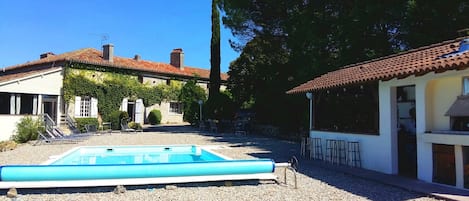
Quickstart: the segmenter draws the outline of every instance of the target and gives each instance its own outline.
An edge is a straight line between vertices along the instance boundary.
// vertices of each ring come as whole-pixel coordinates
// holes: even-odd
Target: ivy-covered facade
[[[137,55],[133,58],[118,57],[113,55],[114,49],[113,44],[103,45],[103,51],[87,48],[56,55],[50,52],[41,55],[40,59],[23,64],[5,68],[0,73],[0,102],[6,106],[0,107],[0,119],[4,116],[38,115],[46,113],[55,121],[59,123],[64,121],[67,117],[74,118],[89,117],[98,118],[101,122],[110,120],[111,116],[117,112],[122,111],[127,112],[131,121],[142,124],[146,123],[147,116],[151,110],[156,109],[160,110],[162,114],[162,123],[183,123],[183,105],[178,101],[181,88],[187,80],[197,80],[197,84],[208,91],[209,75],[209,70],[184,66],[184,52],[180,49],[174,49],[170,54],[170,64],[143,60]],[[223,84],[227,81],[227,74],[221,74]],[[53,79],[46,78],[51,75]]]

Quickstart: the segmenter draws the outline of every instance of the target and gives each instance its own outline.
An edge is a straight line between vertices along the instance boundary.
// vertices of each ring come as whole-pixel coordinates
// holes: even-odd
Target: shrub
[[[105,121],[111,122],[112,128],[114,130],[120,130],[121,128],[120,123],[122,118],[128,118],[128,116],[127,112],[122,111],[118,110],[111,112],[111,114],[107,117],[110,118]]]
[[[142,130],[142,125],[140,123],[130,122],[128,124],[129,128],[131,128],[137,130]]]
[[[28,141],[37,139],[37,137],[38,131],[42,131],[43,130],[42,123],[43,123],[42,118],[33,118],[30,116],[26,116],[22,118],[21,118],[19,122],[16,125],[16,134],[12,136],[12,140],[16,142],[17,143],[23,143],[28,142]]]
[[[161,124],[159,123],[161,123],[162,115],[160,111],[155,109],[155,110],[150,111],[149,115],[148,116],[148,120],[151,125]]]
[[[97,118],[77,118],[75,119],[77,123],[77,127],[82,133],[87,131],[86,130],[85,125],[95,125],[97,129],[99,127],[99,123]]]
[[[17,147],[17,143],[13,141],[1,141],[0,144],[0,152],[3,152],[15,149]]]

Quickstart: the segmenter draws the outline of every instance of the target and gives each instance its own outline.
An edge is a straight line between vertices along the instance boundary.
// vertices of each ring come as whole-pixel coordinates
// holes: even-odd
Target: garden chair
[[[122,120],[121,118],[121,131],[124,132],[136,132],[136,130],[129,127],[128,124],[128,120],[127,118],[123,118]]]
[[[210,132],[218,133],[218,127],[217,122],[218,124],[217,120],[212,120],[210,119],[208,120],[209,124],[209,128]]]
[[[86,126],[85,124],[85,129],[87,134],[96,134],[98,131],[97,126],[93,124],[87,124]]]

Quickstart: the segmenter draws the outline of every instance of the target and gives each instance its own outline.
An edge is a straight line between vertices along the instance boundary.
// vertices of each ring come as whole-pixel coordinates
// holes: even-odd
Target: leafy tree
[[[192,124],[197,124],[200,120],[200,112],[198,101],[202,100],[204,103],[206,99],[206,95],[205,90],[196,84],[196,80],[190,80],[182,87],[181,92],[179,95],[179,100],[183,105],[184,116],[184,120]]]
[[[329,0],[325,1],[284,0],[219,0],[219,7],[224,13],[223,24],[230,29],[237,40],[231,43],[234,49],[241,52],[240,57],[231,63],[229,73],[229,87],[238,106],[251,105],[256,112],[256,117],[264,122],[291,128],[299,127],[307,116],[307,100],[303,97],[287,96],[284,91],[342,66],[376,58],[412,48],[456,37],[459,29],[467,28],[469,17],[469,3],[465,0],[444,1],[402,0],[379,2],[370,0],[348,1]],[[283,107],[299,113],[291,119],[291,112],[283,111]]]

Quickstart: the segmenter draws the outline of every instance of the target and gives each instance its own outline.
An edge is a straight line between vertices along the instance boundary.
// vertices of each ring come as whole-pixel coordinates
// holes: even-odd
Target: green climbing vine
[[[122,74],[128,71],[123,71],[113,72],[103,67],[90,65],[77,63],[73,63],[68,65],[65,71],[63,86],[64,94],[64,99],[69,102],[73,100],[75,96],[85,96],[96,97],[98,100],[98,110],[101,116],[104,121],[110,121],[112,113],[119,110],[123,98],[128,98],[130,100],[143,99],[144,105],[148,106],[161,103],[162,100],[177,100],[182,86],[180,82],[173,82],[169,85],[164,84],[153,86],[147,83],[140,83],[138,77],[135,73],[129,74]]]

